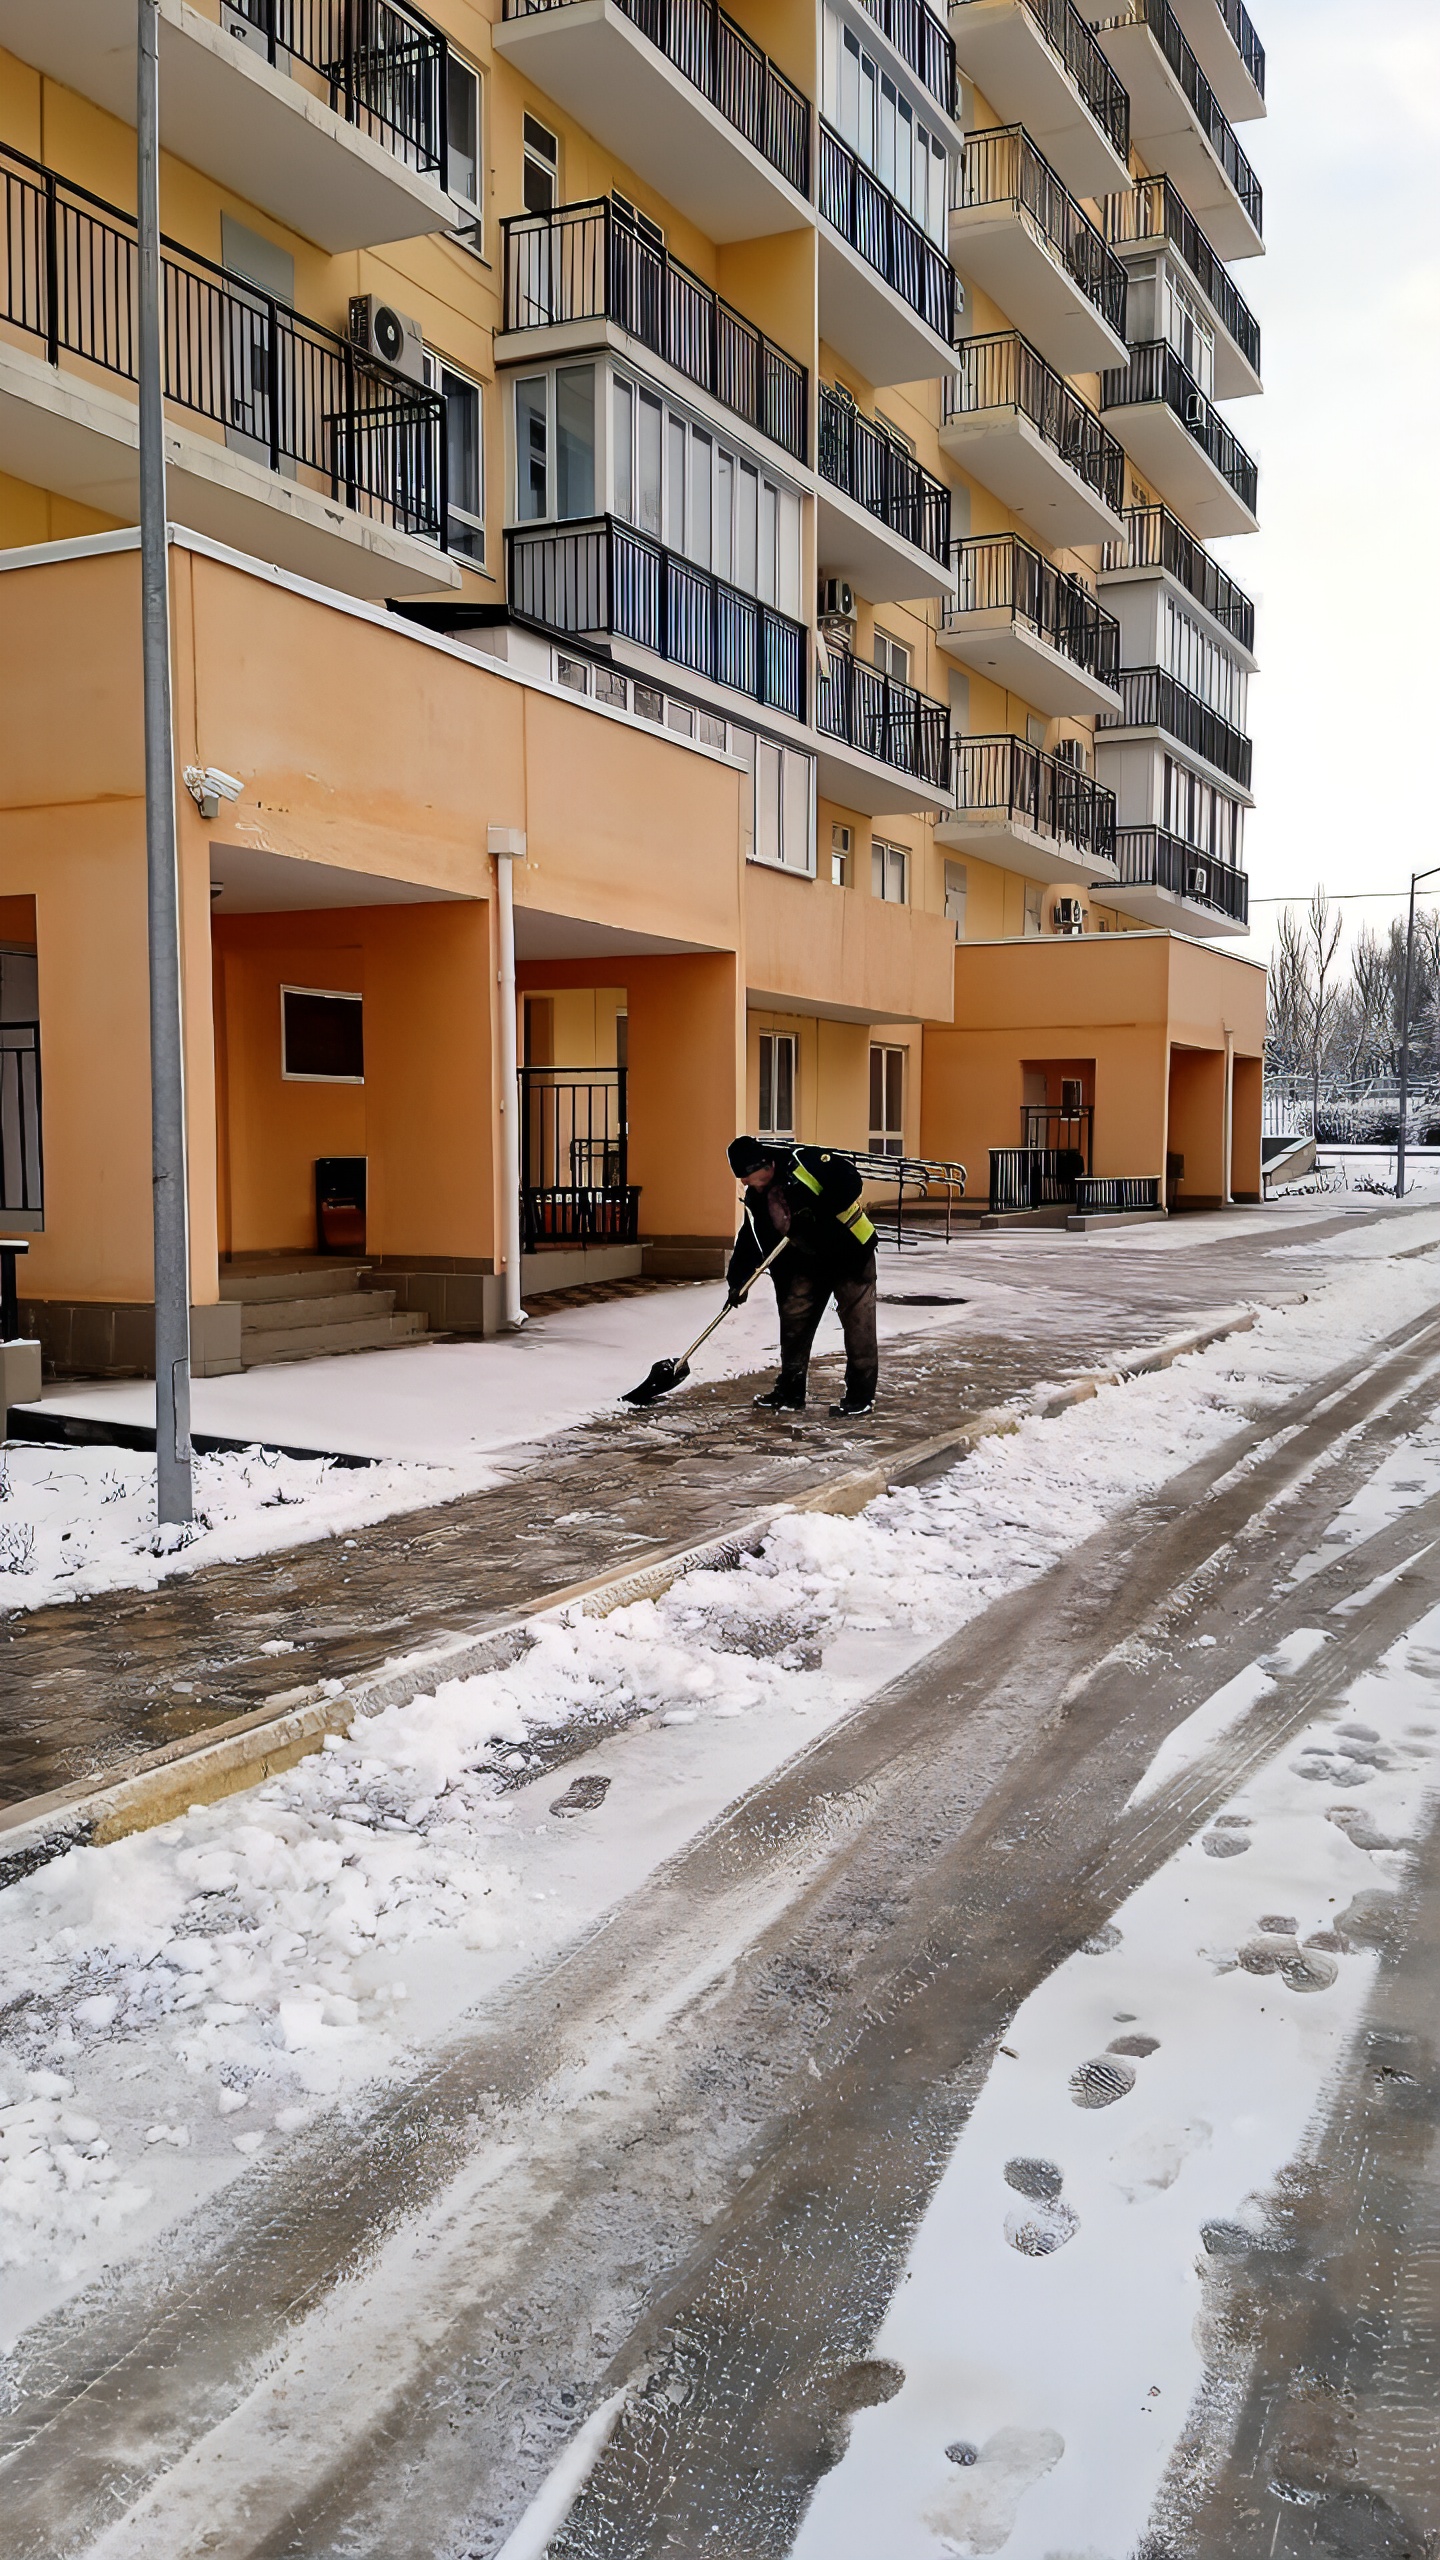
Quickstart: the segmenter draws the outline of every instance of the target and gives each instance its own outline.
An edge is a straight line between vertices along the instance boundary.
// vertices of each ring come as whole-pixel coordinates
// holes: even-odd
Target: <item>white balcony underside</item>
[[[332,254],[443,230],[455,222],[455,209],[441,187],[331,111],[323,96],[269,62],[182,0],[160,0],[161,135],[164,148]],[[134,125],[136,15],[131,0],[0,0],[0,45],[128,124]]]
[[[1181,279],[1189,292],[1200,295],[1215,332],[1215,376],[1213,396],[1219,400],[1260,396],[1264,390],[1260,375],[1224,323],[1221,315],[1174,246],[1166,238],[1158,237],[1139,241],[1114,244],[1114,253],[1128,269],[1143,261],[1167,260],[1172,273]],[[1132,279],[1132,298],[1137,288]],[[1131,307],[1133,325],[1134,300]]]
[[[609,0],[570,0],[570,5],[495,22],[493,46],[515,71],[563,108],[710,238],[724,244],[808,227],[814,219],[810,205],[720,112]]]
[[[817,757],[817,788],[819,797],[849,811],[870,816],[920,814],[933,816],[953,810],[953,795],[833,739],[814,733],[811,740]]]
[[[1199,938],[1247,938],[1250,926],[1230,918],[1205,905],[1158,886],[1145,887],[1126,884],[1114,894],[1114,903],[1121,912],[1147,925],[1183,933]]]
[[[1102,412],[1105,425],[1119,438],[1137,469],[1197,537],[1208,540],[1257,531],[1257,520],[1168,402],[1154,401],[1118,405]]]
[[[953,369],[953,349],[827,222],[820,222],[818,240],[819,288],[819,339],[842,355],[874,389],[935,380]]]
[[[173,520],[252,556],[351,595],[369,599],[447,591],[461,586],[460,571],[436,547],[352,511],[300,478],[287,477],[175,422],[171,417],[166,429],[168,511]],[[89,381],[70,376],[9,345],[0,345],[0,470],[131,524],[138,517],[138,423],[134,401]]]
[[[1020,408],[1011,407],[980,411],[945,421],[940,430],[939,443],[964,470],[1009,507],[1048,548],[1090,545],[1118,539],[1123,533],[1123,520],[1067,462]]]
[[[1256,88],[1215,0],[1170,0],[1173,13],[1221,107],[1232,124],[1264,118],[1267,112],[1264,98]]]
[[[1129,185],[1128,164],[1090,110],[1058,54],[1051,48],[1026,0],[966,0],[966,5],[951,12],[949,23],[961,72],[975,84],[1003,124],[1022,123],[1058,175],[1075,194],[1094,197]]]
[[[953,570],[910,542],[831,483],[818,476],[815,483],[817,502],[816,556],[819,576],[845,578],[866,600],[875,603],[910,601],[928,597],[953,598],[955,583]]]
[[[759,455],[770,457],[797,488],[808,491],[812,483],[808,467],[740,412],[730,408],[639,339],[605,316],[594,315],[544,326],[497,332],[492,343],[495,370],[535,369],[579,355],[609,350],[644,374],[651,384],[710,421],[721,436],[732,441],[738,438]]]
[[[1263,254],[1264,244],[1230,180],[1198,124],[1184,92],[1145,23],[1132,22],[1097,30],[1099,42],[1131,98],[1131,141],[1149,170],[1168,174],[1219,256],[1230,261]]]
[[[1031,217],[1014,201],[954,208],[950,215],[951,260],[963,276],[990,296],[1011,323],[1064,375],[1096,372],[1128,362],[1126,344],[1070,274]]]
[[[1064,888],[1104,883],[1101,893],[1108,898],[1117,874],[1113,863],[1086,853],[1075,845],[1029,828],[1021,818],[1001,812],[962,809],[935,828],[935,843],[947,850],[964,852],[1025,878]]]
[[[1178,608],[1200,624],[1228,657],[1251,676],[1258,671],[1258,660],[1247,650],[1225,623],[1219,620],[1181,580],[1162,567],[1144,565],[1113,570],[1102,569],[1097,576],[1097,589],[1103,600],[1114,591],[1147,585],[1164,589]],[[1123,609],[1112,599],[1109,610],[1121,612],[1123,626]]]
[[[1123,811],[1128,796],[1123,789],[1120,750],[1126,746],[1148,746],[1157,760],[1168,759],[1192,770],[1221,794],[1248,811],[1255,807],[1252,791],[1197,749],[1156,722],[1104,729],[1095,736],[1096,778],[1114,790]]]
[[[1007,608],[994,608],[958,616],[942,625],[938,638],[940,648],[966,666],[1005,688],[1034,710],[1048,716],[1089,715],[1119,708],[1120,695],[1067,654],[1042,638]]]

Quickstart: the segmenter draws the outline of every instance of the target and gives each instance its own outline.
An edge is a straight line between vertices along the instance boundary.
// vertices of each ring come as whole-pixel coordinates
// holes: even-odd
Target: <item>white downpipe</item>
[[[521,1169],[518,1040],[512,862],[526,858],[525,831],[492,825],[488,830],[488,848],[494,862],[497,898],[500,1066],[498,1101],[501,1129],[503,1207],[501,1240],[503,1254],[504,1322],[507,1329],[518,1330],[528,1321],[521,1299]]]
[[[1222,1204],[1227,1207],[1233,1205],[1232,1192],[1234,1029],[1227,1024],[1224,1028],[1225,1057],[1223,1111],[1223,1133]]]

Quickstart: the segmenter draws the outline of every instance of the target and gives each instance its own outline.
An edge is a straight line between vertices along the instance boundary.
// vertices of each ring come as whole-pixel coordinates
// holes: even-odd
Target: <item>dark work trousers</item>
[[[779,1386],[803,1403],[811,1346],[826,1305],[833,1296],[844,1339],[846,1355],[845,1397],[856,1404],[872,1401],[878,1382],[878,1352],[876,1322],[877,1280],[874,1250],[856,1272],[836,1276],[792,1248],[779,1257],[772,1274],[779,1310],[781,1365]]]

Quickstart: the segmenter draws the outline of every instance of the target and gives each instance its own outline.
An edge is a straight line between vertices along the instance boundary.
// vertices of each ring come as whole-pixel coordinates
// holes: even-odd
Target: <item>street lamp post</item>
[[[1397,1174],[1396,1197],[1403,1199],[1406,1185],[1406,1123],[1408,1103],[1410,1019],[1415,911],[1415,894],[1417,883],[1440,874],[1440,864],[1410,875],[1402,1002],[1399,1117],[1397,1145]]]

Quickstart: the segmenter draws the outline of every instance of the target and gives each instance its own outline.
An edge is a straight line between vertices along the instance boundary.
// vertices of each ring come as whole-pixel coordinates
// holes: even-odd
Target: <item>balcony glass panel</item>
[[[1124,334],[1127,277],[1095,225],[1089,220],[1021,126],[1010,126],[968,134],[960,161],[957,207],[1014,204],[1039,230],[1061,264],[1119,337]]]
[[[1073,389],[1024,337],[1012,331],[967,338],[956,350],[957,370],[945,380],[942,411],[946,421],[1008,408],[1019,409],[1073,471],[1118,515],[1124,498],[1124,453],[1120,444]]]
[[[842,650],[831,651],[828,671],[818,677],[815,726],[821,732],[940,791],[949,788],[951,748],[948,708]]]
[[[943,562],[949,550],[950,491],[860,413],[851,400],[822,384],[819,397],[818,467],[821,477],[844,492],[907,541]]]

